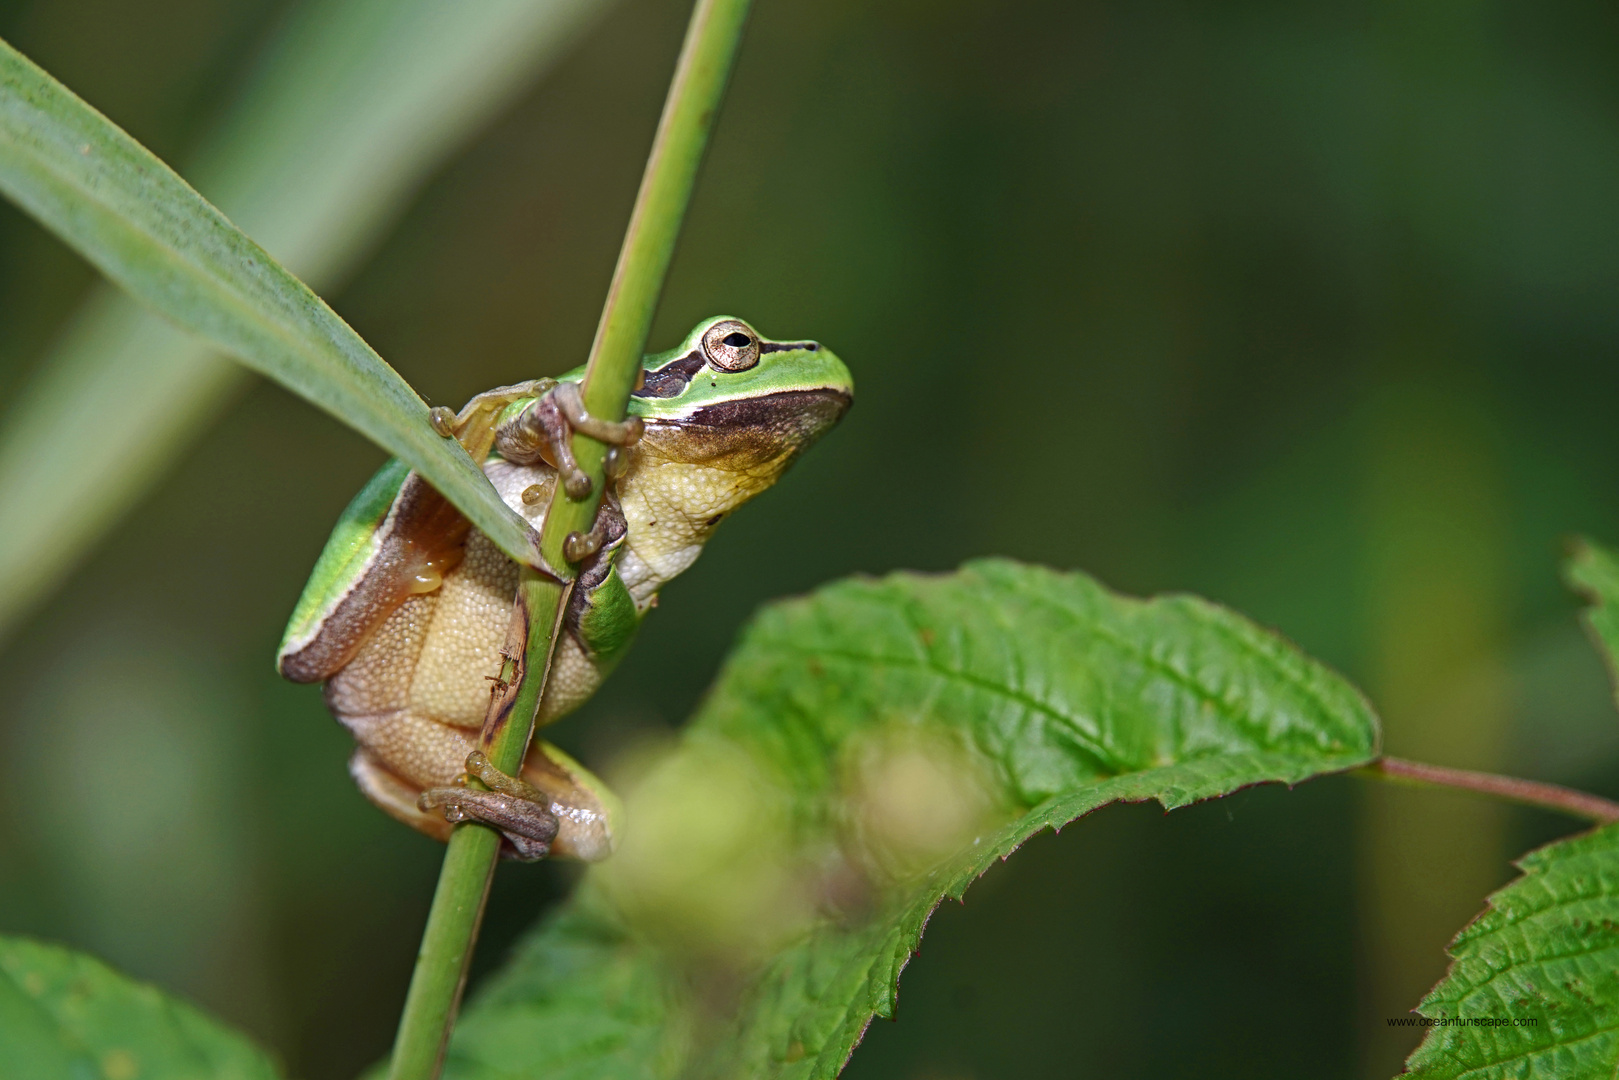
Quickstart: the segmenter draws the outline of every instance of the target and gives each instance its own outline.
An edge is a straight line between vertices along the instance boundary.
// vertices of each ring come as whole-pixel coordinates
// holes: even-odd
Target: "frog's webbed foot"
[[[468,821],[477,821],[498,829],[512,845],[518,858],[526,860],[542,859],[548,854],[559,830],[559,820],[551,810],[548,794],[523,780],[499,771],[481,751],[473,751],[466,760],[467,774],[481,782],[491,790],[480,791],[467,786],[433,788],[423,792],[417,802],[422,811],[440,809],[445,819],[453,824]]]
[[[564,382],[557,385],[522,413],[499,427],[495,434],[495,448],[508,460],[520,464],[530,464],[543,459],[555,465],[568,496],[578,500],[588,496],[592,488],[591,478],[580,469],[572,450],[572,434],[576,431],[608,444],[613,448],[633,446],[643,433],[643,423],[638,417],[616,422],[596,418],[585,411],[579,383]],[[613,454],[609,463],[608,473],[613,475],[623,456]]]

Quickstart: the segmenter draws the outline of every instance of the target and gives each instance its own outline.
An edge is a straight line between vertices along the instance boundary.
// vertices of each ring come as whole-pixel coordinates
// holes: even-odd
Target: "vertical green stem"
[[[390,1080],[430,1080],[438,1076],[465,982],[501,842],[498,831],[476,824],[457,825],[450,838],[398,1029],[389,1072]],[[497,768],[510,774],[519,773],[542,694],[559,615],[569,589],[526,569],[521,574],[513,619],[505,644],[506,655],[480,741],[487,756]]]
[[[623,419],[682,221],[739,41],[750,0],[697,0],[590,354],[583,392],[585,406],[594,416]],[[479,824],[458,825],[451,837],[399,1027],[389,1072],[390,1080],[434,1080],[440,1074],[499,849],[500,834]],[[503,772],[517,774],[526,752],[568,589],[525,570],[501,679],[509,688],[492,703],[481,741],[492,763]],[[588,437],[576,434],[573,447],[581,468],[592,478],[591,494],[583,500],[570,500],[558,483],[541,534],[541,550],[553,566],[566,566],[562,545],[570,532],[588,530],[600,501],[606,446]]]
[[[665,278],[711,128],[716,117],[749,6],[749,0],[698,0],[694,9],[592,347],[583,388],[584,407],[594,415],[616,420],[624,416]],[[599,501],[605,445],[582,435],[574,436],[574,451],[581,467],[593,478],[592,494],[579,502],[566,498],[559,485],[542,533],[541,551],[554,565],[562,565],[562,544],[569,532],[589,529]]]

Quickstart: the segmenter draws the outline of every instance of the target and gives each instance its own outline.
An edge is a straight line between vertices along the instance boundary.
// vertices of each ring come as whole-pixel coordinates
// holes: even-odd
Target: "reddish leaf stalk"
[[[1482,772],[1447,767],[1384,756],[1360,772],[1420,786],[1440,786],[1476,792],[1604,824],[1619,821],[1619,802],[1559,785]]]

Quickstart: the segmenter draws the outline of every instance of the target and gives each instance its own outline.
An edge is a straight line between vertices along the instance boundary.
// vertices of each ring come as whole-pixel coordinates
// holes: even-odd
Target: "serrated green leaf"
[[[542,1076],[549,1080],[636,1080],[676,1074],[685,1049],[679,1004],[670,999],[650,952],[633,944],[623,925],[606,904],[582,902],[566,908],[523,943],[499,979],[459,1021],[446,1076],[509,1080]]]
[[[1582,617],[1609,670],[1611,682],[1619,696],[1619,555],[1588,540],[1581,539],[1564,566],[1565,579],[1570,587],[1585,597],[1591,605],[1583,612]]]
[[[564,49],[609,0],[485,0],[475,5],[446,5],[438,0],[306,0],[284,19],[222,123],[185,168],[188,179],[246,233],[317,291],[330,288],[360,260],[430,170]],[[209,343],[154,315],[116,288],[97,289],[9,408],[0,438],[0,610],[0,639],[65,576],[106,529],[165,471],[245,380],[242,368],[217,354]]]
[[[130,980],[96,960],[71,950],[26,939],[0,937],[0,1075],[10,1080],[274,1080],[280,1074],[268,1057],[248,1040],[186,1004],[168,997],[153,987]]]
[[[1448,950],[1454,961],[1447,975],[1424,999],[1416,1011],[1446,1025],[1433,1027],[1407,1062],[1407,1077],[1491,1080],[1525,1077],[1556,1077],[1562,1080],[1609,1080],[1619,1068],[1619,825],[1612,825],[1532,852],[1517,863],[1524,876],[1490,897],[1485,912],[1460,932]]]
[[[764,610],[746,632],[677,752],[642,788],[655,791],[661,776],[703,808],[730,807],[735,775],[757,784],[729,867],[710,862],[714,838],[661,830],[682,808],[650,817],[632,801],[625,849],[593,876],[569,909],[537,930],[516,960],[474,1003],[454,1038],[447,1075],[462,1080],[573,1075],[827,1078],[837,1075],[873,1015],[892,1016],[898,980],[932,911],[1039,830],[1059,826],[1111,801],[1155,799],[1171,808],[1261,782],[1291,782],[1364,764],[1376,755],[1377,724],[1368,704],[1349,684],[1278,637],[1226,609],[1186,595],[1142,601],[1114,595],[1086,576],[986,560],[949,575],[848,580]],[[744,939],[761,917],[803,901],[806,921],[789,927],[715,1017],[704,1011],[703,951],[690,949],[695,925],[678,911],[718,880],[716,932]],[[937,762],[947,791],[978,789],[987,808],[949,852],[925,864],[907,858],[879,810],[892,785],[927,792],[927,762]],[[616,1018],[594,1058],[575,1040],[564,1070],[548,1033],[572,1013]],[[774,860],[816,871],[754,911],[730,902]],[[673,885],[666,893],[638,898],[637,838],[650,832],[665,848]]]
[[[147,150],[6,43],[0,41],[0,190],[100,269],[111,280],[167,318],[222,347],[240,360],[338,417],[417,469],[510,556],[531,564],[537,560],[528,526],[501,501],[482,473],[455,441],[439,437],[428,423],[426,403],[323,302]]]

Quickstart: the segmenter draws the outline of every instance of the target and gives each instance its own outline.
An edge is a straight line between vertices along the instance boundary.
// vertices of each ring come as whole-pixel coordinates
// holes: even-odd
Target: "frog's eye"
[[[760,361],[760,343],[757,334],[746,324],[738,320],[725,320],[715,324],[704,333],[702,340],[702,349],[709,364],[722,371],[737,372],[753,367]]]

